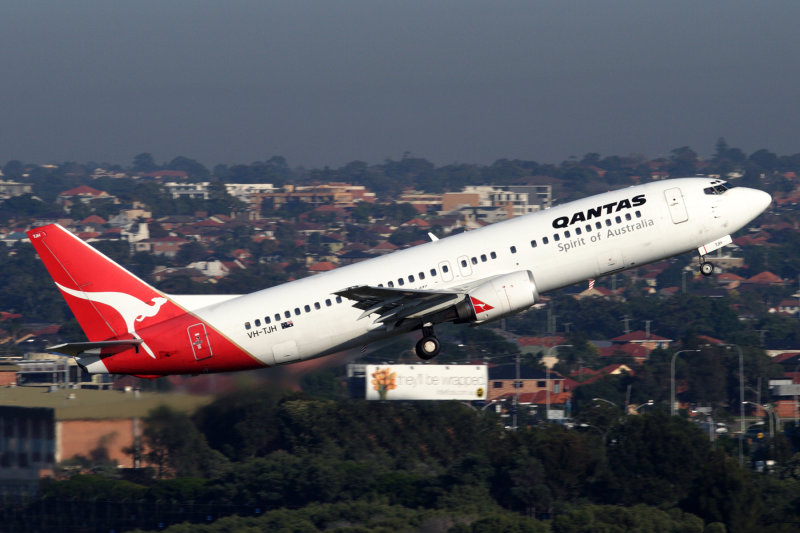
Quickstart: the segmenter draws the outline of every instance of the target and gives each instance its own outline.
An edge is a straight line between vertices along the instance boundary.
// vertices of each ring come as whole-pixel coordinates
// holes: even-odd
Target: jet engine
[[[527,270],[514,272],[493,278],[478,286],[467,294],[466,298],[456,305],[457,318],[456,322],[462,323],[466,322],[478,324],[497,319],[527,308],[534,304],[540,298],[531,272]]]

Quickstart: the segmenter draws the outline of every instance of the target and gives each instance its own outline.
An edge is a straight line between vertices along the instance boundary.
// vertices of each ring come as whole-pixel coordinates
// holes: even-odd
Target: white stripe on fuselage
[[[750,220],[743,221],[737,228],[726,222],[725,227],[713,227],[707,224],[707,200],[702,191],[712,180],[703,178],[685,178],[651,183],[601,194],[428,243],[303,279],[259,291],[197,310],[196,314],[268,365],[273,363],[273,345],[294,341],[297,345],[297,360],[317,356],[385,336],[381,331],[371,331],[372,321],[369,317],[358,320],[362,312],[345,299],[339,304],[331,293],[356,285],[387,285],[390,280],[398,288],[398,279],[403,277],[407,289],[448,289],[494,276],[520,270],[530,270],[540,293],[566,286],[594,277],[679,254],[737,230]],[[681,187],[690,221],[682,224],[673,223],[664,196],[664,190]],[[564,228],[554,228],[553,221],[560,217],[582,218],[574,215],[608,204],[602,216],[571,224]],[[618,212],[615,203],[642,194],[646,195],[646,203],[628,208],[625,203]],[[439,266],[447,261],[452,280],[444,281]],[[467,268],[462,268],[458,260],[467,257]],[[291,321],[293,327],[281,328],[281,322]],[[414,275],[415,282],[408,283],[408,275]],[[430,276],[431,269],[437,269],[437,276]],[[245,330],[245,322],[251,323],[251,330]],[[271,324],[265,324],[265,316],[270,316]],[[591,224],[593,231],[586,231],[586,224]],[[596,221],[603,225],[599,230],[595,226]],[[570,230],[570,238],[565,237],[565,230]],[[530,243],[534,239],[538,242],[535,248]]]

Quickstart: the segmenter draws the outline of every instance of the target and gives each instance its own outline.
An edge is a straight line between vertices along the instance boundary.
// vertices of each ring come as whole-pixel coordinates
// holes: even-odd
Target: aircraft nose
[[[759,214],[766,210],[771,203],[772,199],[771,195],[763,191],[753,189],[753,203],[757,208]]]

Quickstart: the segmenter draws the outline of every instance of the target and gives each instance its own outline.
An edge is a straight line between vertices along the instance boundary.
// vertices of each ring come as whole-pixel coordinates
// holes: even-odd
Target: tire
[[[714,270],[714,266],[712,263],[708,262],[703,262],[700,267],[700,272],[705,276],[709,276],[713,274]]]
[[[429,360],[439,354],[440,350],[440,344],[438,340],[435,336],[426,336],[419,340],[415,347],[415,351],[418,357],[423,360]]]

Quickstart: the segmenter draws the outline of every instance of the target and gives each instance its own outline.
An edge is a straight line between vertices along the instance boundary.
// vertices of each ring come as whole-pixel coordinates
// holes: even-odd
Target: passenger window
[[[251,329],[251,325],[250,322],[245,322],[245,328],[246,330],[250,330]]]
[[[409,283],[413,283],[415,280],[415,279],[414,275],[409,275],[408,278]]]
[[[512,254],[516,254],[517,250],[515,246],[512,246],[511,245],[510,250]]]
[[[280,314],[278,313],[277,312],[274,316],[274,320],[277,322],[280,321]]]
[[[616,223],[620,224],[622,220],[620,216],[616,216],[615,219]]]
[[[321,306],[319,302],[315,302],[314,305],[315,310],[317,310],[321,309]]]
[[[487,260],[487,256],[484,254],[483,253],[480,257],[482,262],[486,262]]]
[[[430,272],[431,276],[436,276],[437,274],[437,273],[436,269],[430,269]]]
[[[531,246],[532,248],[536,248],[537,246],[537,241],[535,240],[531,240]]]
[[[630,214],[631,213],[626,213],[625,216],[626,221],[630,221],[632,218]]]
[[[587,224],[585,227],[585,228],[587,232],[591,232],[592,231],[592,227],[591,224]]]
[[[394,285],[393,281],[390,281],[387,283],[388,287],[393,288],[394,286]]]
[[[606,219],[605,222],[606,226],[609,227],[612,225],[612,221],[610,219]]]
[[[581,235],[582,233],[582,231],[580,227],[576,227],[575,229],[576,235]]]
[[[442,269],[443,273],[448,273],[449,271],[449,267],[446,265],[442,265]]]
[[[571,236],[570,231],[567,230],[564,232],[565,238],[570,238]]]
[[[255,327],[259,327],[261,326],[261,322],[260,319],[255,319],[254,323]]]
[[[553,235],[554,241],[558,241],[560,240],[560,236],[559,234],[555,234]]]
[[[471,261],[473,265],[477,265],[478,263],[478,259],[476,257],[472,257],[471,260]]]
[[[418,275],[420,280],[424,280],[425,279],[425,275],[424,272],[419,272],[419,274]]]
[[[305,312],[307,313],[311,311],[311,309],[310,305],[305,305],[304,308]]]
[[[287,310],[284,314],[285,318],[287,318],[287,319],[291,317],[291,312]]]
[[[463,267],[467,267],[467,261],[465,260],[461,260],[461,266]]]
[[[336,299],[335,298],[337,304],[343,303],[342,302],[342,298],[341,296],[337,296]]]
[[[332,305],[331,301],[330,299],[326,299],[325,302],[326,306],[329,307]]]
[[[635,213],[635,214],[637,218],[641,218],[642,215],[640,211],[637,210]]]
[[[545,245],[549,244],[549,238],[545,236],[545,237],[542,238],[543,244]]]
[[[602,229],[602,223],[599,221],[598,220],[595,224],[595,226],[598,230],[601,229]]]
[[[398,278],[398,284],[399,286],[403,286],[404,285],[404,281],[403,278]]]
[[[491,259],[496,259],[497,255],[493,250],[490,254]],[[511,252],[514,253],[516,252]]]
[[[295,308],[294,311],[295,315],[298,316],[301,314],[300,308]]]
[[[266,316],[264,320],[266,325],[271,323],[271,318],[268,316]]]

